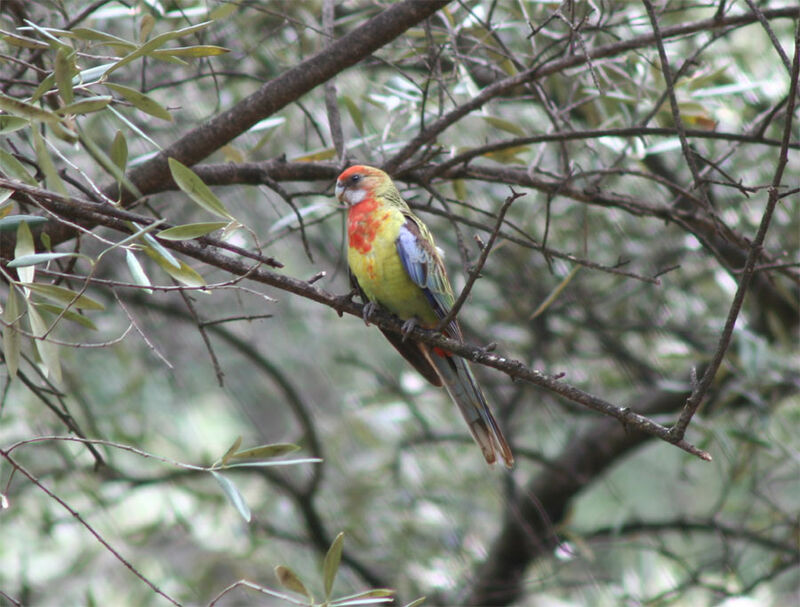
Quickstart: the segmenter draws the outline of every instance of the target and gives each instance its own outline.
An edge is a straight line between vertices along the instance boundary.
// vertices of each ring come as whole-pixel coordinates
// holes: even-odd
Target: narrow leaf
[[[236,452],[231,457],[235,459],[261,459],[272,458],[280,456],[300,450],[299,445],[288,443],[277,443],[275,444],[264,445]]]
[[[217,481],[228,499],[237,510],[244,520],[249,523],[252,517],[251,512],[243,497],[233,482],[212,469],[211,473]]]
[[[74,114],[85,114],[95,112],[104,109],[114,98],[107,95],[103,95],[85,98],[57,109],[57,113],[61,115]]]
[[[113,83],[105,82],[106,87],[119,94],[135,107],[145,113],[160,119],[167,121],[172,121],[173,119],[169,111],[149,96],[133,88]]]
[[[37,128],[31,128],[34,140],[34,147],[39,165],[40,169],[44,174],[47,187],[64,195],[68,195],[67,190],[56,169],[45,142]]]
[[[483,119],[490,125],[495,128],[520,136],[525,136],[525,131],[518,123],[492,116],[482,116]]]
[[[128,51],[136,48],[136,44],[113,35],[90,28],[75,28],[71,30],[72,34],[77,38],[83,40],[97,42],[113,48]]]
[[[111,147],[110,156],[113,163],[123,172],[125,171],[127,165],[128,155],[128,149],[125,137],[122,131],[117,130]]]
[[[16,257],[15,259],[8,263],[8,267],[15,268],[36,265],[64,257],[81,257],[84,255],[68,252],[49,252],[45,253],[37,253]]]
[[[35,121],[52,122],[59,122],[59,116],[54,113],[27,102],[0,94],[0,108],[11,114],[24,117]]]
[[[133,279],[136,284],[144,287],[150,287],[152,284],[146,274],[138,259],[130,249],[126,249],[126,262]],[[153,292],[150,288],[145,288],[144,291],[148,294],[152,294]]]
[[[29,185],[37,186],[38,183],[21,162],[7,151],[0,149],[0,167],[8,176],[19,180]]]
[[[184,262],[177,259],[179,265],[176,267],[164,258],[161,254],[151,247],[146,247],[145,251],[167,274],[189,287],[202,287],[206,284],[202,276]]]
[[[48,219],[45,217],[33,215],[13,215],[0,219],[0,232],[17,230],[21,223],[25,223],[29,226],[35,226],[47,223]]]
[[[210,189],[190,168],[173,158],[169,158],[168,162],[171,173],[174,180],[181,190],[200,206],[209,212],[228,219],[234,219],[219,199]]]
[[[29,124],[29,119],[18,116],[15,116],[4,114],[0,116],[0,134],[7,134],[21,129],[25,127]]]
[[[218,56],[230,52],[230,49],[224,47],[213,45],[194,45],[194,46],[170,48],[153,51],[150,55],[156,58],[173,57],[195,57]]]
[[[60,95],[65,104],[71,104],[74,99],[74,95],[72,79],[76,72],[74,61],[75,51],[66,47],[60,47],[56,55],[54,65],[54,71],[56,84]]]
[[[63,308],[63,307],[52,304],[40,302],[35,302],[34,304],[38,310],[51,314],[54,316],[60,316],[66,320],[79,324],[91,330],[97,331],[97,326],[87,317],[72,310]]]
[[[35,253],[35,248],[31,231],[26,222],[20,222],[17,228],[15,252],[15,258],[24,257]],[[24,282],[33,282],[35,275],[35,268],[31,266],[20,268],[17,272],[19,279]]]
[[[275,567],[275,573],[280,584],[287,589],[307,597],[313,602],[313,597],[312,595],[294,571],[288,567],[281,565]]]
[[[61,384],[61,368],[58,347],[54,344],[46,339],[35,339],[34,341],[36,350],[40,356],[44,369],[45,374],[49,376],[56,384]],[[46,334],[48,327],[32,302],[28,301],[28,315],[31,331],[34,336],[41,338]]]
[[[220,461],[222,465],[225,465],[227,462],[239,448],[242,443],[242,436],[238,436],[233,443],[222,457]]]
[[[177,226],[160,231],[156,237],[166,240],[175,241],[190,240],[202,236],[219,229],[225,228],[229,222],[204,222],[202,223],[194,223]]]
[[[333,541],[324,559],[323,566],[323,581],[326,600],[330,599],[335,579],[340,565],[344,538],[344,533],[340,532]]]
[[[71,304],[80,309],[101,311],[105,309],[104,305],[84,294],[78,295],[78,293],[67,288],[51,284],[37,283],[21,283],[26,287],[32,291],[59,303],[67,304]]]
[[[16,376],[18,368],[21,340],[21,336],[17,329],[19,325],[19,321],[18,317],[20,313],[18,299],[15,286],[11,285],[9,289],[3,316],[5,323],[3,330],[3,347],[4,355],[9,377],[12,378]]]

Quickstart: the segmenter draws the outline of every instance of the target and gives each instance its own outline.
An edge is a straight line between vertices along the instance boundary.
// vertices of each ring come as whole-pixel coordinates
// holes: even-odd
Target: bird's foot
[[[402,341],[404,342],[417,326],[419,326],[418,320],[413,317],[404,322],[401,328]]]
[[[374,302],[370,301],[363,306],[362,311],[362,317],[366,326],[370,326],[370,319],[377,309],[378,305]]]

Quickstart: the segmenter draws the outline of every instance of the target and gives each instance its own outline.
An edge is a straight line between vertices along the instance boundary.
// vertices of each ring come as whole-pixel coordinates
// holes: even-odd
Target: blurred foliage
[[[790,75],[769,37],[772,33],[791,61],[798,16],[704,29],[666,39],[677,102],[700,183],[695,183],[675,126],[655,43],[632,45],[583,62],[573,58],[653,32],[643,4],[619,1],[578,3],[469,1],[451,4],[334,77],[336,115],[319,86],[219,148],[199,166],[170,160],[172,182],[141,198],[129,171],[329,44],[322,17],[324,2],[6,0],[0,13],[0,188],[4,380],[0,416],[0,604],[53,605],[80,604],[289,604],[383,602],[394,589],[398,603],[461,604],[469,601],[488,557],[540,473],[559,467],[605,419],[574,403],[485,367],[475,368],[513,443],[519,462],[512,474],[487,469],[445,393],[422,382],[373,328],[318,303],[182,256],[167,245],[207,235],[280,261],[280,272],[342,295],[348,291],[342,213],[332,197],[333,178],[348,161],[383,166],[440,119],[516,74],[537,67],[545,75],[506,87],[416,147],[394,172],[402,191],[438,238],[456,291],[462,287],[510,187],[528,194],[514,203],[460,318],[470,344],[496,343],[498,352],[632,410],[674,394],[675,408],[645,412],[668,425],[715,349],[780,156]],[[526,568],[515,598],[520,605],[785,605],[799,599],[800,407],[797,340],[800,131],[795,111],[781,198],[728,354],[686,438],[714,454],[710,465],[652,438],[581,480],[561,519],[549,521],[555,544]],[[36,187],[157,220],[147,226],[121,214],[124,231],[48,210]],[[657,7],[661,30],[715,17],[718,4],[666,2]],[[289,169],[317,171],[309,179],[220,177],[216,169],[276,160]],[[335,39],[388,8],[388,2],[335,2]],[[340,119],[347,159],[338,158],[329,122]],[[746,3],[732,2],[719,16],[752,14]],[[757,4],[765,14],[786,4],[770,0]]]

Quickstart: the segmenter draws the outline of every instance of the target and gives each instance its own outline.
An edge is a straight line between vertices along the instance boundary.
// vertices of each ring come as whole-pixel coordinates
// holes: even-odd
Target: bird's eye
[[[353,184],[354,184],[358,183],[361,179],[361,175],[359,174],[355,174],[350,178],[350,182]]]

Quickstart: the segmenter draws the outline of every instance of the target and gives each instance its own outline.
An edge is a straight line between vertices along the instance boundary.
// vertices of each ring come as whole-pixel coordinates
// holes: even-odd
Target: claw
[[[416,318],[412,317],[404,322],[401,329],[402,340],[404,343],[410,334],[419,324]]]
[[[373,315],[377,308],[377,304],[371,301],[366,303],[363,307],[362,312],[362,317],[364,321],[366,326],[370,326],[370,317]]]
[[[353,298],[359,292],[355,289],[353,289],[348,293],[337,298],[334,304],[334,308],[340,319],[343,315],[343,311],[344,307],[352,302]]]

